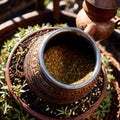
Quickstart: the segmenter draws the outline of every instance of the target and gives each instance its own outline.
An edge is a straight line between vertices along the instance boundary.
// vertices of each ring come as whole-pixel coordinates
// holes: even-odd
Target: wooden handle
[[[84,30],[84,32],[88,33],[90,36],[94,38],[94,34],[96,33],[96,28],[97,28],[95,23],[92,23],[88,25]]]

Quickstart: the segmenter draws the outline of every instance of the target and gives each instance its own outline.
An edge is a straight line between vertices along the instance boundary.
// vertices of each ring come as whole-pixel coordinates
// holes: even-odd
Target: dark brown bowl
[[[92,21],[101,22],[105,22],[111,19],[115,16],[117,12],[117,8],[116,7],[114,8],[108,8],[104,7],[104,8],[96,6],[90,3],[89,1],[85,0],[83,3],[83,8],[88,16]]]
[[[25,77],[32,90],[34,91],[36,95],[48,102],[53,103],[60,104],[64,104],[71,103],[85,96],[91,89],[97,80],[99,73],[101,69],[101,61],[99,49],[98,49],[96,44],[92,38],[87,34],[81,30],[77,28],[74,28],[70,27],[68,28],[61,28],[57,30],[56,30],[48,35],[43,37],[43,43],[41,38],[37,38],[39,39],[32,45],[25,58],[24,65],[24,69]],[[59,81],[50,73],[46,67],[44,57],[43,59],[46,50],[53,47],[54,46],[56,46],[56,44],[59,45],[63,44],[65,45],[69,45],[71,51],[73,52],[74,50],[73,46],[76,48],[74,49],[78,48],[77,50],[80,54],[77,59],[81,59],[82,58],[81,53],[87,58],[87,61],[83,60],[81,65],[77,66],[78,67],[85,66],[81,69],[80,74],[82,72],[86,74],[86,77],[92,71],[91,75],[82,82],[80,81],[82,78],[78,77],[81,79],[78,81],[75,77],[74,80],[75,84],[66,83]],[[69,73],[70,68],[64,73],[59,72],[61,68],[59,62],[55,63],[49,63],[52,64],[52,67],[56,65],[53,64],[57,64],[59,65],[51,69],[56,69],[54,74],[58,73],[59,75],[57,78],[63,73],[65,77]],[[68,63],[68,59],[62,60],[63,66],[67,67],[66,65],[66,61]],[[70,81],[70,77],[66,78],[68,82]],[[76,62],[72,61],[73,62],[68,65],[72,64],[76,64]],[[54,57],[56,58],[53,59],[58,59],[54,61],[58,61],[59,58]],[[87,67],[87,66],[91,66],[93,63],[92,68]],[[62,57],[67,54],[66,53],[64,54],[63,52]],[[74,73],[73,72],[69,75],[69,77],[72,73],[74,77]],[[61,78],[63,81],[64,77]],[[52,56],[48,56],[50,57],[46,59],[48,59]],[[93,62],[88,62],[89,60]],[[78,71],[73,71],[75,72],[77,72]],[[87,65],[82,65],[85,64]]]

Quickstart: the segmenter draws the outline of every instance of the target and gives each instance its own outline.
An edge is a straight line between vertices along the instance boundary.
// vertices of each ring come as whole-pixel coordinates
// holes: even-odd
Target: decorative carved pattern
[[[57,86],[46,77],[42,71],[39,62],[39,52],[41,44],[44,39],[50,32],[46,34],[40,36],[36,42],[32,45],[25,58],[24,65],[24,71],[26,79],[31,88],[35,93],[38,96],[46,101],[51,103],[62,104],[71,103],[77,100],[78,100],[86,95],[92,88],[97,80],[99,76],[96,76],[96,79],[91,82],[91,83],[86,86],[82,88],[74,89],[64,89],[59,86]]]

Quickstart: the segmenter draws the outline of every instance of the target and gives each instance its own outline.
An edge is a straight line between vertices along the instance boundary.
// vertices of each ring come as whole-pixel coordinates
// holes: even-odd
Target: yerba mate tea
[[[69,33],[65,33],[61,36],[59,36],[52,38],[54,39],[50,41],[46,47],[44,54],[44,59],[45,65],[48,71],[52,77],[53,77],[57,80],[62,83],[73,85],[80,83],[84,81],[89,78],[92,74],[94,69],[95,63],[95,56],[91,45],[87,43],[87,41],[81,36],[82,37],[75,36],[77,35],[73,33],[72,32],[70,36]]]

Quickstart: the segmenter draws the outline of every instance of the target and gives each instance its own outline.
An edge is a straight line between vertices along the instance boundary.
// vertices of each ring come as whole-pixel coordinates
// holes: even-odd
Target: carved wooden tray
[[[36,41],[38,37],[42,36],[50,32],[51,31],[57,29],[53,27],[54,28],[51,28],[41,29],[30,34],[23,38],[15,47],[11,53],[9,57],[7,62],[6,73],[6,80],[10,91],[16,101],[29,113],[35,117],[41,120],[63,120],[60,118],[55,118],[53,114],[51,115],[48,111],[46,115],[43,110],[46,104],[49,106],[51,106],[50,108],[54,106],[56,108],[54,109],[61,108],[61,106],[47,103],[42,100],[35,95],[29,87],[30,86],[25,87],[25,90],[27,90],[25,93],[21,94],[21,96],[16,95],[15,92],[12,87],[14,83],[16,86],[18,83],[19,82],[15,81],[15,76],[10,76],[14,74],[15,74],[16,71],[13,71],[18,63],[14,63],[15,59],[14,54],[15,56],[16,52],[21,45],[23,45],[25,49],[26,47],[28,51],[29,47],[30,49],[30,44]],[[90,92],[83,98],[82,99],[86,101],[86,99],[87,97],[88,101],[92,99],[91,98],[90,96],[94,94],[92,93],[96,93],[96,88],[97,88],[101,89],[101,93],[96,97],[94,103],[91,104],[87,110],[83,111],[77,115],[74,116],[70,118],[66,118],[66,120],[79,120],[85,118],[89,115],[99,106],[103,99],[105,95],[106,91],[107,81],[106,76],[103,69],[102,69],[101,73],[98,79],[99,79],[98,81]],[[19,76],[23,75],[22,77],[19,77],[22,81],[23,83],[25,79],[22,80],[24,77],[24,71],[20,71],[18,75]],[[83,102],[81,99],[80,99],[78,103],[80,104],[77,107],[80,109]],[[20,58],[22,59],[23,57],[23,63],[24,61],[25,54]],[[77,103],[72,103],[72,105],[75,105]],[[15,72],[12,74],[10,73]],[[68,106],[68,105],[69,104],[65,105]],[[42,112],[41,110],[42,107]],[[22,62],[21,64],[23,64]],[[84,104],[86,104],[85,102]]]

